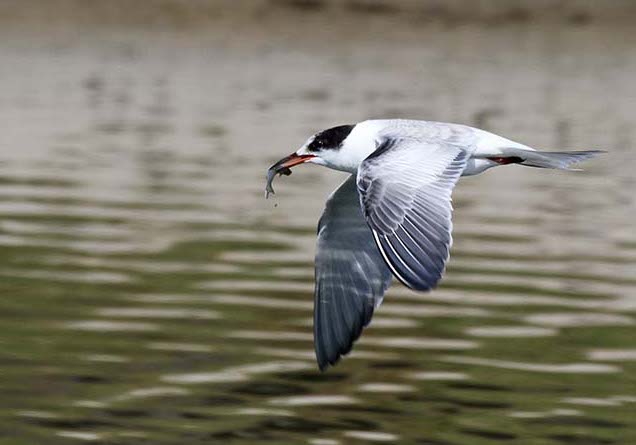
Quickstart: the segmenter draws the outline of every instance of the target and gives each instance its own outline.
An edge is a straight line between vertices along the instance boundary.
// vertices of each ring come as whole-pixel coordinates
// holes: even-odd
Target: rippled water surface
[[[608,25],[438,25],[431,23],[389,27],[381,36],[357,31],[378,26],[382,17],[324,27],[309,17],[303,30],[286,28],[270,17],[264,22],[197,32],[108,30],[82,33],[59,29],[46,33],[4,29],[0,58],[0,314],[0,443],[236,443],[309,444],[398,443],[440,445],[463,444],[636,444],[636,234],[634,230],[636,69],[633,28]],[[313,166],[297,168],[292,177],[277,180],[275,200],[262,199],[266,165],[293,150],[317,129],[373,116],[457,121],[484,127],[537,147],[551,149],[606,148],[610,153],[578,174],[508,167],[463,180],[455,194],[455,243],[447,275],[437,291],[418,295],[395,283],[353,352],[335,367],[320,375],[314,361],[311,328],[315,226],[326,197],[344,176]]]

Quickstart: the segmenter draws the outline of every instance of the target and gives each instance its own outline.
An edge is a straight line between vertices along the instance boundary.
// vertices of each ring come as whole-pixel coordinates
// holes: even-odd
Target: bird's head
[[[275,163],[271,168],[276,169],[285,174],[284,170],[299,164],[308,162],[329,167],[333,169],[354,172],[357,168],[360,162],[353,162],[352,155],[351,145],[349,140],[356,125],[340,125],[319,132],[311,136],[297,151]]]
[[[304,163],[312,163],[325,166],[332,169],[352,173],[356,173],[362,161],[376,149],[378,131],[385,125],[384,121],[365,121],[354,125],[341,125],[321,131],[313,135],[295,152],[281,159],[270,167],[268,171],[267,196],[272,192],[271,183],[276,175],[291,175],[291,167]]]

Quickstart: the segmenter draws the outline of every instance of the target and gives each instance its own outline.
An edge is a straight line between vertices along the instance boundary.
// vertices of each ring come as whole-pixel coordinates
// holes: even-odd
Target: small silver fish
[[[277,161],[276,163],[269,167],[267,174],[267,182],[265,190],[265,197],[268,198],[270,194],[275,194],[275,193],[272,187],[272,183],[276,175],[282,175],[289,176],[292,172],[290,168],[308,161],[316,156],[312,154],[304,154],[300,155],[293,153]]]
[[[290,168],[280,166],[278,162],[277,164],[272,165],[268,170],[267,175],[267,182],[265,190],[265,196],[268,200],[270,194],[274,196],[275,192],[272,186],[273,181],[276,175],[281,175],[289,176],[292,172]]]

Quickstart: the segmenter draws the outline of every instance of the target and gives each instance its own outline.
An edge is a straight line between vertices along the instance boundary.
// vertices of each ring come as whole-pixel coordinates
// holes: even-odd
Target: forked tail
[[[502,156],[498,157],[487,157],[489,159],[502,164],[516,163],[527,166],[542,168],[548,168],[566,170],[575,170],[569,166],[594,157],[605,152],[600,150],[560,152],[546,152],[529,150],[518,148],[504,148]]]

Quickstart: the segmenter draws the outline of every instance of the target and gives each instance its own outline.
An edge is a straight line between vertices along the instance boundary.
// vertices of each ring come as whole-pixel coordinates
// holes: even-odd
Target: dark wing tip
[[[330,366],[334,366],[336,363],[340,361],[340,356],[336,356],[336,358],[335,359],[327,360],[328,359],[317,360],[318,367],[320,372],[325,372]]]
[[[365,326],[369,324],[372,315],[365,316],[363,315],[360,323],[357,323],[350,331],[346,332],[347,336],[345,343],[338,342],[333,334],[333,326],[325,326],[321,323],[315,324],[314,337],[314,346],[318,367],[321,372],[326,371],[329,366],[334,366],[346,355],[352,350],[354,344],[360,337]],[[340,320],[330,320],[330,323],[338,323]]]
[[[345,348],[340,348],[334,349],[329,352],[327,356],[320,356],[318,353],[318,347],[316,347],[316,356],[318,367],[321,372],[325,372],[330,366],[335,366],[341,359],[344,356],[351,352],[354,342],[359,338],[360,334],[356,335],[358,336],[353,337]]]

